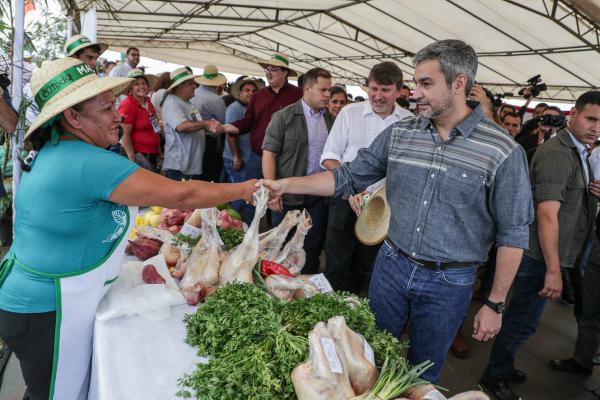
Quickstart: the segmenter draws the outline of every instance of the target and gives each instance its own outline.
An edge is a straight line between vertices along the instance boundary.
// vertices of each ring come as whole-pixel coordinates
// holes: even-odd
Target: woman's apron
[[[105,258],[96,264],[75,272],[63,274],[51,274],[38,271],[22,264],[14,255],[4,260],[0,268],[0,285],[8,274],[13,263],[30,273],[55,280],[56,296],[56,320],[52,377],[49,400],[83,400],[87,398],[90,374],[95,314],[101,300],[122,269],[126,243],[133,226],[131,217],[137,214],[137,207],[128,207],[124,216],[121,210],[113,210],[113,217],[120,223],[114,235],[118,236],[112,249]]]

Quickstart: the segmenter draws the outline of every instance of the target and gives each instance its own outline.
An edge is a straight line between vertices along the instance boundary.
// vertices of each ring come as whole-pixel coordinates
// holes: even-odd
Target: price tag
[[[342,365],[336,351],[334,342],[331,338],[323,337],[321,339],[321,343],[325,352],[331,372],[341,374],[343,373]]]
[[[366,359],[374,366],[376,365],[375,362],[375,357],[374,352],[372,348],[365,338],[363,336],[364,344],[364,354]]]
[[[186,223],[185,222],[180,231],[180,233],[186,236],[188,236],[192,238],[198,238],[201,234],[201,229],[198,228],[192,225]]]
[[[310,277],[309,280],[311,282],[318,288],[321,293],[326,293],[333,292],[333,289],[326,277],[322,273]]]
[[[443,394],[436,389],[429,392],[423,397],[421,398],[424,400],[448,400]]]

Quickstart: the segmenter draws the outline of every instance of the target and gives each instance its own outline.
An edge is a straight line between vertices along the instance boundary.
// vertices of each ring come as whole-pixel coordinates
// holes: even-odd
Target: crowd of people
[[[16,202],[15,241],[0,270],[0,334],[20,359],[30,399],[48,398],[48,392],[73,394],[81,388],[61,374],[86,374],[91,349],[78,341],[63,344],[65,367],[53,365],[57,311],[68,304],[70,314],[62,313],[63,322],[75,317],[84,322],[70,326],[69,337],[89,337],[93,311],[107,287],[96,288],[93,282],[109,280],[118,268],[112,248],[129,229],[129,223],[106,217],[136,212],[131,206],[156,204],[174,208],[198,208],[230,201],[249,224],[255,209],[249,201],[257,183],[270,188],[268,224],[278,226],[287,211],[307,209],[313,225],[305,239],[306,263],[303,273],[316,273],[323,269],[333,288],[368,296],[379,327],[397,336],[408,330],[410,363],[435,362],[423,377],[432,382],[438,381],[449,349],[463,357],[467,354],[461,328],[483,264],[482,305],[474,318],[473,337],[480,341],[495,341],[480,384],[499,400],[518,400],[511,384],[526,380],[526,373],[513,367],[519,348],[535,331],[546,302],[570,290],[580,334],[572,357],[550,361],[553,369],[576,374],[591,375],[600,331],[600,300],[596,293],[600,276],[600,244],[597,237],[600,164],[600,90],[581,94],[567,119],[560,109],[540,102],[524,122],[531,95],[523,107],[497,103],[489,91],[474,82],[479,60],[471,46],[456,39],[435,42],[415,54],[414,90],[405,84],[402,70],[392,61],[373,65],[366,80],[367,99],[352,98],[324,68],[313,68],[298,76],[285,53],[276,52],[260,63],[266,79],[242,76],[230,85],[215,65],[206,65],[199,76],[186,66],[154,76],[139,68],[140,49],[129,47],[123,64],[104,62],[102,77],[96,74],[98,58],[109,47],[77,34],[66,45],[67,58],[47,62],[32,74],[30,91],[36,103],[27,137],[32,150],[23,163],[25,172]],[[391,213],[387,238],[382,243],[366,245],[357,238],[354,227],[369,197],[384,185]],[[75,226],[77,221],[96,220],[96,232],[53,228],[48,225]],[[52,214],[65,219],[37,228],[31,221]],[[75,240],[64,250],[67,238],[87,237]],[[64,254],[77,254],[65,263]],[[26,246],[37,242],[39,251]],[[102,264],[102,269],[82,268]]]

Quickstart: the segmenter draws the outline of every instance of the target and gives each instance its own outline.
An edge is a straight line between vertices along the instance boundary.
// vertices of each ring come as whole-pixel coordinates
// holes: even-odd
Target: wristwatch
[[[505,304],[506,303],[502,302],[495,303],[489,300],[489,298],[485,297],[484,300],[484,304],[490,308],[498,314],[503,314],[505,310]]]

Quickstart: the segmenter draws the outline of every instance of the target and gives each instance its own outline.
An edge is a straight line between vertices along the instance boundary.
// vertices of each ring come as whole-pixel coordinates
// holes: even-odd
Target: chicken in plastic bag
[[[278,226],[264,233],[259,236],[259,257],[264,260],[275,260],[281,251],[281,249],[289,233],[299,222],[300,212],[299,210],[292,210],[287,212],[282,221]]]
[[[285,245],[278,257],[274,261],[283,265],[294,275],[296,276],[300,274],[306,262],[306,254],[303,248],[306,235],[312,226],[312,221],[310,216],[306,210],[304,210],[301,215],[294,235],[290,241]]]
[[[337,352],[344,355],[340,358],[345,367],[352,387],[357,395],[361,395],[371,389],[377,380],[378,376],[378,370],[375,364],[374,352],[364,337],[350,329],[347,325],[343,316],[336,316],[328,319],[327,326],[334,340]]]
[[[267,292],[282,300],[287,300],[312,297],[320,291],[312,282],[280,275],[271,275],[265,278],[265,285]]]
[[[253,195],[254,204],[256,208],[254,217],[250,226],[244,237],[243,241],[236,247],[230,251],[227,257],[222,263],[219,273],[220,277],[220,284],[223,285],[232,281],[237,281],[251,283],[253,282],[252,276],[252,272],[259,258],[259,227],[260,221],[266,212],[269,196],[269,192],[265,187],[261,186]]]
[[[216,208],[200,209],[200,214],[203,222],[201,229],[201,238],[197,245],[193,248],[191,253],[185,262],[187,264],[181,267],[185,272],[180,284],[180,289],[189,305],[194,305],[201,301],[206,295],[215,291],[219,283],[219,270],[223,253],[219,243],[220,241],[217,230],[217,217],[219,212]]]
[[[319,322],[308,335],[309,347],[309,355],[307,361],[297,366],[292,372],[291,377],[298,400],[348,400],[353,398],[356,394],[351,386],[348,374],[341,359],[344,355],[338,353],[332,334],[323,322]]]

